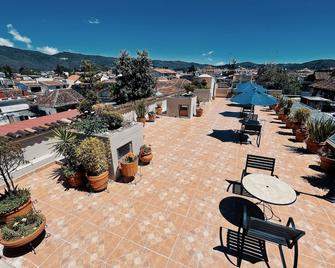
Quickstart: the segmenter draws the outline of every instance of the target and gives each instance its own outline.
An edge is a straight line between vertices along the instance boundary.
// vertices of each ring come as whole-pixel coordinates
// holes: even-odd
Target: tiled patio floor
[[[239,179],[244,166],[247,152],[277,158],[275,173],[283,180],[299,191],[315,195],[324,195],[324,191],[310,185],[302,176],[311,176],[320,174],[309,165],[318,165],[318,156],[299,153],[303,143],[295,143],[289,140],[293,136],[283,135],[290,130],[282,128],[272,112],[258,109],[260,119],[264,120],[264,130],[260,148],[256,148],[254,137],[251,145],[239,145],[231,140],[231,131],[240,127],[237,116],[238,108],[227,105],[228,101],[224,99],[217,99],[206,106],[204,116],[193,120],[163,117],[151,124],[145,125],[145,142],[152,145],[154,156],[153,163],[140,169],[142,176],[137,176],[135,184],[110,183],[108,192],[92,194],[71,189],[67,191],[51,176],[56,164],[46,168],[20,181],[20,186],[31,186],[33,199],[38,201],[35,206],[47,216],[47,231],[51,236],[44,239],[36,249],[36,255],[31,253],[15,258],[6,257],[3,259],[17,267],[193,267],[234,267],[222,252],[212,249],[220,245],[219,232],[220,226],[224,227],[224,236],[228,228],[236,231],[235,226],[226,221],[220,213],[219,206],[221,200],[234,195],[226,192],[227,184],[226,179]],[[275,212],[286,222],[289,216],[293,216],[297,227],[306,231],[306,235],[300,240],[300,267],[332,267],[335,263],[335,218],[334,205],[314,196],[301,194],[294,204],[282,207],[273,206]],[[271,267],[281,267],[279,253],[276,247],[267,245]],[[244,261],[241,267],[266,267],[264,262],[253,264]],[[285,251],[290,265],[292,252]]]

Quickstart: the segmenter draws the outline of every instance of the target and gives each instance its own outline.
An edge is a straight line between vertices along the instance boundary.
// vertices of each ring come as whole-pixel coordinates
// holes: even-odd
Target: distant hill
[[[109,68],[113,66],[117,58],[112,57],[108,57],[95,55],[87,55],[76,53],[67,52],[63,52],[53,55],[49,55],[36,51],[0,46],[0,65],[4,65],[6,64],[17,70],[22,67],[28,68],[36,70],[54,70],[57,65],[58,64],[65,67],[69,69],[79,68],[80,64],[82,60],[89,60],[100,66]],[[190,62],[178,61],[173,61],[153,60],[154,67],[164,67],[172,69],[178,69],[189,68],[192,64],[196,67],[202,67],[206,65],[204,64],[194,63]]]
[[[49,55],[36,51],[0,46],[0,65],[4,65],[6,64],[17,70],[22,67],[38,70],[54,70],[57,65],[58,64],[72,70],[79,67],[82,60],[90,60],[96,64],[108,68],[113,66],[116,60],[116,57],[109,57],[94,55],[87,55],[69,52],[63,52],[53,55]],[[321,59],[302,63],[298,63],[278,64],[278,65],[288,69],[301,69],[305,68],[314,69],[322,69],[335,68],[335,60],[331,59]],[[168,68],[173,69],[183,69],[188,68],[193,65],[198,68],[199,68],[209,65],[207,64],[201,64],[192,62],[176,61],[153,60],[154,67]],[[261,65],[251,62],[241,62],[236,65],[247,68],[255,68]],[[227,67],[227,65],[223,65],[222,67]]]

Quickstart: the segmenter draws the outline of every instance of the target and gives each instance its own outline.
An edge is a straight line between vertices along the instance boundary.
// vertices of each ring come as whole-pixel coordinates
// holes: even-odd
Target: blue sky
[[[133,54],[139,49],[147,49],[153,59],[192,61],[213,64],[227,63],[233,57],[239,61],[270,62],[300,62],[322,58],[335,58],[335,21],[334,16],[335,0],[230,0],[208,0],[204,1],[192,0],[175,0],[163,1],[142,0],[104,1],[100,0],[88,1],[59,0],[54,2],[35,0],[36,1],[10,0],[1,3],[0,29],[0,44],[22,48],[27,48],[52,53],[59,51],[69,51],[110,56],[117,56],[123,48]]]

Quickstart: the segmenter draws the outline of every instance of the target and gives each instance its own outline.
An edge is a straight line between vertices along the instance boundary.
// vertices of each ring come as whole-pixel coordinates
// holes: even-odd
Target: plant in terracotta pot
[[[26,214],[32,211],[32,206],[30,190],[28,189],[20,188],[16,185],[14,185],[13,178],[12,174],[19,166],[26,162],[24,160],[23,150],[20,145],[10,142],[6,139],[4,137],[0,137],[0,177],[5,184],[4,193],[0,193],[0,220],[6,223],[10,222],[15,217]]]
[[[307,123],[307,129],[308,137],[306,141],[307,149],[310,153],[317,153],[321,148],[324,144],[327,138],[335,132],[335,122],[332,118],[326,119],[322,118],[318,118],[318,119],[309,120]]]
[[[76,158],[76,147],[79,142],[76,134],[70,131],[64,127],[53,130],[55,141],[53,145],[53,151],[59,156],[64,157],[64,164],[61,170],[63,176],[66,180],[67,185],[71,188],[77,188],[81,186],[83,181],[82,174],[79,164]]]
[[[149,122],[154,122],[156,117],[156,116],[155,112],[151,111],[149,112],[148,113],[148,118]]]
[[[106,189],[108,185],[109,176],[108,167],[108,163],[106,146],[104,142],[99,139],[95,137],[89,137],[80,142],[80,143],[76,150],[76,155],[78,160],[84,168],[87,174],[87,178],[90,185],[94,192],[101,191]]]
[[[46,219],[44,215],[39,213],[34,213],[32,212],[25,215],[20,216],[16,217],[10,222],[3,226],[0,233],[0,244],[7,248],[16,248],[24,246],[30,244],[34,240],[44,231],[46,224]]]
[[[135,101],[134,105],[134,109],[137,117],[137,121],[143,123],[143,127],[144,126],[146,121],[147,107],[146,103],[144,99],[136,101]]]
[[[292,121],[294,122],[292,126],[293,135],[294,133],[295,135],[297,130],[301,130],[300,133],[306,132],[306,122],[310,119],[311,113],[309,109],[305,108],[299,108],[294,111],[292,115]],[[302,142],[306,137],[301,140]]]
[[[121,174],[125,177],[134,177],[136,174],[138,170],[138,157],[133,153],[129,153],[120,159],[121,170]]]
[[[286,102],[284,98],[283,97],[282,95],[278,100],[278,102],[275,108],[276,115],[277,114],[279,114],[280,110],[283,109],[283,108],[286,104]]]
[[[286,122],[288,119],[289,115],[291,111],[291,108],[293,104],[293,101],[291,99],[287,99],[285,105],[282,110],[283,111],[283,115],[281,116],[281,120],[286,123]]]
[[[152,150],[151,146],[149,145],[150,146],[144,145],[143,144],[140,148],[139,158],[141,162],[145,164],[149,164],[153,157]]]
[[[335,153],[334,148],[332,148],[326,143],[319,153],[320,157],[320,168],[326,172],[327,173],[334,173],[335,171]]]
[[[162,107],[162,103],[160,102],[159,101],[156,105],[155,110],[157,115],[161,115],[162,113],[162,109],[163,111]]]
[[[197,117],[201,117],[203,114],[203,108],[200,107],[200,102],[198,98],[197,100],[196,115]]]

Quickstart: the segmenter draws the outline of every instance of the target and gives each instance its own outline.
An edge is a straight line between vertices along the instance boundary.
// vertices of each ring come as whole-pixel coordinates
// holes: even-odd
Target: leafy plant
[[[29,213],[29,214],[22,216],[17,217],[12,221],[4,226],[1,230],[3,239],[8,241],[10,240],[14,240],[25,237],[32,233],[42,224],[43,220],[42,216],[40,214],[34,213]]]
[[[73,167],[77,165],[76,160],[76,158],[75,149],[78,143],[78,139],[76,134],[70,131],[65,127],[61,127],[59,128],[58,128],[53,131],[54,137],[56,141],[54,143],[52,147],[53,151],[58,155],[56,156],[62,156],[65,158],[66,164]]]
[[[80,163],[81,163],[88,174],[93,175],[98,175],[108,170],[107,152],[105,143],[97,138],[93,137],[88,137],[82,141],[79,145],[76,150],[76,155]]]
[[[134,109],[136,114],[138,118],[145,118],[145,117],[147,113],[147,107],[146,102],[143,98],[142,100],[135,101],[134,104]]]
[[[138,161],[138,157],[134,154],[132,153],[128,153],[128,154],[124,156],[121,160],[123,163],[134,163],[132,162]]]
[[[308,137],[315,142],[320,143],[325,142],[328,137],[334,133],[335,133],[335,122],[333,119],[329,119],[319,118],[318,119],[308,120],[307,125]]]
[[[140,147],[140,152],[139,154],[140,156],[148,154],[152,152],[151,146],[143,145]]]
[[[8,192],[8,193],[1,196],[0,201],[0,215],[3,215],[7,213],[11,212],[15,210],[21,206],[29,200],[31,195],[29,189],[17,189],[15,193],[11,192]]]
[[[281,96],[278,101],[278,107],[281,109],[285,107],[286,105],[286,99],[282,96]]]
[[[295,110],[292,116],[293,120],[298,123],[302,125],[306,124],[306,122],[310,119],[311,113],[311,111],[309,109],[305,108],[300,108],[296,110]]]
[[[108,123],[107,123],[102,119],[93,115],[91,115],[74,122],[73,126],[77,131],[82,132],[86,135],[88,136],[92,134],[101,133],[106,132],[108,129]]]
[[[5,200],[9,201],[9,203],[14,205],[10,205],[7,207],[11,207],[14,209],[24,203],[23,200],[27,201],[30,197],[30,192],[28,197],[22,194],[23,192],[30,191],[26,189],[19,190],[17,186],[14,185],[12,174],[19,166],[26,162],[24,160],[23,150],[21,146],[12,142],[10,142],[6,139],[4,137],[0,137],[0,177],[5,183],[5,193],[0,195],[1,205],[4,201],[6,205]],[[22,196],[26,197],[28,198],[22,198]],[[16,203],[18,206],[14,207]]]
[[[62,174],[64,177],[68,178],[75,175],[78,171],[78,167],[77,166],[65,165],[67,166],[63,166],[61,170]]]
[[[121,127],[123,123],[124,119],[122,115],[120,113],[112,111],[104,110],[106,111],[102,111],[99,116],[100,116],[103,121],[108,125],[108,129],[111,130],[117,129]]]

